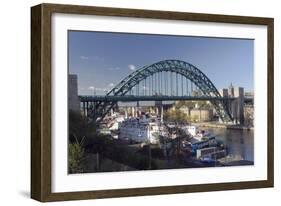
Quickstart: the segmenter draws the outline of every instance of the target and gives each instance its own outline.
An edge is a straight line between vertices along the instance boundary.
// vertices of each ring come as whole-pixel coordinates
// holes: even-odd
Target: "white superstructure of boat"
[[[149,119],[144,119],[133,118],[123,121],[120,127],[120,131],[119,138],[122,139],[126,139],[131,140],[137,142],[149,142],[153,144],[157,143],[160,129],[160,124],[156,121],[152,121]]]
[[[183,128],[186,133],[187,134],[194,139],[198,141],[201,141],[205,139],[209,139],[211,135],[208,131],[197,129],[199,128],[193,125],[186,125],[188,126],[184,126]]]

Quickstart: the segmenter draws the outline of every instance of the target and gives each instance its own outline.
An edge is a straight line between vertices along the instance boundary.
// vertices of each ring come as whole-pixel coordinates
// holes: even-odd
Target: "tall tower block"
[[[73,74],[69,74],[68,77],[68,109],[74,111],[79,112],[80,110],[80,102],[78,96],[78,80],[77,75]]]

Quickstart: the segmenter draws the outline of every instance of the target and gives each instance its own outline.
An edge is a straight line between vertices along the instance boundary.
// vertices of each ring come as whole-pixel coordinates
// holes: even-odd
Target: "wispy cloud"
[[[136,66],[132,64],[131,64],[129,65],[128,66],[129,70],[134,71],[136,70]]]
[[[89,90],[97,92],[103,92],[108,91],[108,88],[101,88],[97,87],[92,86],[88,87],[88,91]]]
[[[96,56],[92,56],[91,58],[95,61],[104,61],[106,59],[104,57]]]
[[[90,86],[89,88],[88,86],[88,90],[95,90],[95,87],[94,86]]]
[[[80,59],[83,60],[88,60],[90,58],[87,56],[80,56]]]
[[[114,87],[115,84],[113,83],[111,83],[107,86],[110,87]]]

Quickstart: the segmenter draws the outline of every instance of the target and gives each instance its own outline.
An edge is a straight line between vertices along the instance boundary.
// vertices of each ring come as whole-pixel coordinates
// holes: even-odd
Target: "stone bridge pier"
[[[230,104],[230,111],[233,118],[233,122],[236,124],[240,124],[243,125],[244,123],[244,89],[240,87],[234,89],[234,93],[233,97],[235,98]]]
[[[232,83],[228,89],[224,89],[221,91],[221,95],[224,97],[228,97],[233,98],[228,103],[228,108],[232,117],[233,117],[233,123],[235,124],[239,124],[243,125],[244,123],[244,105],[245,101],[244,88],[242,87],[233,88]]]
[[[234,121],[235,124],[239,124],[243,125],[244,123],[244,89],[240,87],[239,87],[234,90],[234,97],[236,98],[232,103],[232,113]]]

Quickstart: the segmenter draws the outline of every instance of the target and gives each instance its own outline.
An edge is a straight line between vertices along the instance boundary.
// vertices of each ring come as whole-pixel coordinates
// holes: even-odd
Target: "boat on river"
[[[158,138],[159,134],[161,131],[161,127],[160,122],[154,119],[146,118],[141,119],[139,118],[129,118],[131,119],[127,119],[121,123],[120,130],[119,138],[122,139],[126,139],[137,143],[150,142],[151,144],[155,144],[158,142]]]
[[[198,149],[201,149],[205,147],[215,146],[217,144],[216,137],[207,131],[203,130],[199,130],[196,126],[188,125],[184,127],[183,128],[183,129],[189,137],[188,143],[189,142],[191,147],[194,152]]]

